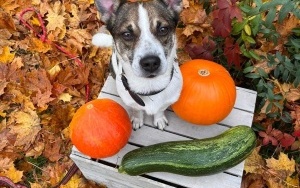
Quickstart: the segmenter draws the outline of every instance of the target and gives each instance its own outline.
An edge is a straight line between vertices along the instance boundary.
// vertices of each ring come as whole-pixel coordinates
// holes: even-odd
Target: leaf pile
[[[95,8],[92,1],[87,0],[75,1],[42,1],[38,0],[12,1],[0,0],[0,96],[1,100],[0,107],[0,176],[6,176],[16,183],[21,183],[33,187],[47,187],[56,185],[64,175],[72,163],[69,157],[71,146],[68,131],[68,126],[76,109],[86,102],[86,98],[91,99],[96,99],[103,84],[111,52],[111,49],[100,49],[91,45],[91,39],[101,25]],[[81,176],[75,175],[65,187],[86,187],[90,186]],[[23,16],[27,23],[33,27],[34,31],[27,28],[20,22],[21,12],[32,7],[37,11],[26,12]],[[41,35],[35,35],[42,33],[43,24],[45,25],[48,42],[43,42]],[[72,59],[65,52],[74,54]],[[44,23],[39,20],[38,15],[42,16]],[[58,50],[57,46],[63,48],[66,52]],[[81,67],[78,62],[82,63]]]

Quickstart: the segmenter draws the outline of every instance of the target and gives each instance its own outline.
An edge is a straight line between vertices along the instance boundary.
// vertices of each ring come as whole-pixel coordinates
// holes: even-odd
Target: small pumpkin
[[[236,90],[234,81],[227,70],[221,65],[211,61],[199,59],[195,59],[184,63],[180,68],[183,79],[183,87],[178,101],[173,104],[172,108],[179,117],[191,123],[201,125],[211,125],[221,121],[230,113],[235,103],[236,97]]]
[[[78,109],[74,115],[70,124],[70,137],[72,142],[80,152],[93,158],[103,158],[112,156],[117,153],[118,153],[120,149],[124,147],[128,141],[131,134],[132,128],[130,119],[125,109],[120,105],[116,102],[110,99],[95,99],[85,104]]]

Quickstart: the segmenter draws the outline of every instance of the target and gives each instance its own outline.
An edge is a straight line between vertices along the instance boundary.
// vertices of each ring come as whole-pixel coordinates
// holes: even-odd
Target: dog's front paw
[[[154,119],[154,124],[158,129],[163,130],[167,125],[168,127],[168,121],[167,119],[164,115],[157,117],[155,114]]]
[[[131,119],[132,125],[134,130],[136,130],[142,127],[144,123],[144,118],[143,111],[135,110],[134,109],[132,110]]]
[[[131,118],[132,125],[134,130],[136,130],[142,127],[144,123],[142,118],[132,117]]]

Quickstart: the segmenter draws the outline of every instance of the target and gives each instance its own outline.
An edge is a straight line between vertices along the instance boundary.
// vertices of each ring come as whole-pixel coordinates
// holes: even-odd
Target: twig
[[[74,163],[73,164],[70,168],[67,173],[59,183],[54,187],[52,188],[59,188],[60,186],[61,185],[65,185],[73,176],[77,171],[78,169],[77,165]]]
[[[9,188],[26,188],[28,187],[19,184],[15,184],[12,180],[6,177],[2,176],[0,176],[0,186],[3,186]]]

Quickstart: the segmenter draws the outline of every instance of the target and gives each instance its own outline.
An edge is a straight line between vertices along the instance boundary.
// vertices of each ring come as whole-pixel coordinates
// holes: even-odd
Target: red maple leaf
[[[193,43],[188,44],[185,48],[186,50],[189,54],[192,59],[201,59],[212,60],[214,59],[212,53],[215,50],[216,46],[215,42],[214,41],[209,39],[210,38],[206,36],[203,40],[201,45]]]
[[[227,61],[229,65],[234,65],[239,68],[241,63],[240,54],[240,49],[238,43],[234,43],[234,40],[231,38],[226,38],[225,42],[224,53],[227,59]]]
[[[284,132],[282,139],[280,139],[280,142],[282,147],[286,147],[286,148],[292,145],[295,141],[295,137],[292,136],[292,135],[285,133]]]
[[[218,9],[213,11],[213,15],[214,21],[213,19],[212,25],[214,29],[214,34],[217,36],[221,36],[224,38],[230,35],[232,28],[231,24],[232,20],[232,19],[236,18],[239,20],[237,21],[242,21],[242,15],[241,11],[237,5],[236,2],[236,0],[218,0],[217,3],[217,5]]]
[[[263,143],[261,144],[266,145],[270,143],[275,146],[279,145],[278,144],[278,139],[276,139],[272,133],[274,129],[273,129],[271,125],[269,125],[266,130],[267,131],[259,131],[259,136],[263,138]],[[277,135],[279,133],[275,133],[276,136]]]

